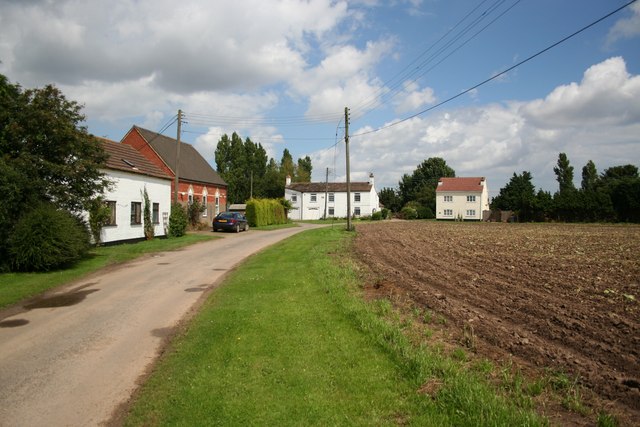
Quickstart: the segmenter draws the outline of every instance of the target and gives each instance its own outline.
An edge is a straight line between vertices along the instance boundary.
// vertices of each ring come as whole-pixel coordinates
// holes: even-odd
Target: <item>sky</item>
[[[532,172],[534,186],[552,192],[558,191],[553,168],[561,151],[566,153],[574,169],[574,181],[579,187],[582,167],[592,159],[600,172],[611,166],[640,163],[640,2],[634,3],[534,58],[526,60],[626,4],[629,0],[234,0],[0,0],[0,74],[28,89],[54,84],[70,99],[82,104],[89,133],[120,141],[134,124],[176,138],[178,109],[184,112],[181,140],[193,144],[215,168],[215,149],[221,135],[234,132],[264,146],[270,156],[279,161],[285,148],[296,158],[311,156],[314,181],[323,181],[328,167],[330,181],[345,182],[345,108],[349,108],[349,144],[352,181],[363,181],[373,172],[377,189],[397,186],[400,179],[429,157],[442,157],[458,176],[485,176],[493,198],[515,173]]]

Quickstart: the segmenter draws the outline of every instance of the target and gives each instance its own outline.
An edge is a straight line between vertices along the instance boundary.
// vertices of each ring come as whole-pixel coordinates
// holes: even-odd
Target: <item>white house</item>
[[[101,241],[105,243],[121,241],[144,239],[143,219],[144,199],[143,194],[145,187],[151,206],[151,214],[154,225],[155,236],[164,236],[168,227],[168,221],[171,205],[171,178],[131,146],[98,137],[108,155],[106,167],[103,171],[114,185],[102,195],[111,212],[110,223],[102,228]]]
[[[347,218],[347,183],[291,183],[291,178],[287,176],[285,191],[285,199],[291,202],[293,209],[289,210],[288,217],[293,220],[309,220],[334,217]],[[351,215],[355,217],[369,216],[379,209],[379,199],[374,184],[374,177],[371,173],[368,182],[351,182]]]
[[[464,177],[459,178],[441,178],[436,189],[436,219],[445,219],[482,220],[483,216],[483,211],[489,211],[489,201],[487,183],[484,177]]]

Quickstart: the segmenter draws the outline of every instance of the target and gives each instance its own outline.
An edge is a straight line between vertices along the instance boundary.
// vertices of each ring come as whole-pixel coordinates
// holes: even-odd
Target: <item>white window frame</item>
[[[293,194],[292,196],[291,194],[291,202],[293,203],[297,203],[297,195]]]
[[[453,202],[453,196],[451,195],[447,195],[443,196],[444,198],[444,202]]]
[[[202,217],[207,217],[208,212],[207,199],[207,193],[204,193],[202,196],[202,203],[204,207],[203,214],[202,212]]]
[[[475,217],[476,215],[476,210],[474,209],[467,209],[466,212],[466,216],[469,217]]]
[[[443,217],[444,216],[453,216],[453,210],[451,209],[444,209]]]
[[[310,196],[310,202],[312,203],[316,203],[317,201],[317,194],[315,193],[311,193]]]
[[[335,212],[334,207],[328,207],[328,215],[330,216],[334,216],[335,214]]]
[[[467,202],[470,203],[475,203],[476,201],[476,196],[474,195],[467,195]]]
[[[354,216],[361,216],[361,211],[360,207],[355,207],[354,210]]]
[[[329,193],[328,196],[328,202],[334,202],[335,200],[335,194],[333,193]]]
[[[354,194],[354,202],[361,202],[361,193],[357,192],[355,193]]]

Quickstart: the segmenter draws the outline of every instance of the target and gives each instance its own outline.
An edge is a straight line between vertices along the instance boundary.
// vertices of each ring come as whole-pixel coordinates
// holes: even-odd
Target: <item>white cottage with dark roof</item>
[[[291,202],[292,208],[288,214],[290,220],[311,220],[325,218],[347,218],[347,183],[292,183],[291,178],[287,177],[285,189],[285,199]],[[351,182],[351,217],[370,216],[379,209],[379,200],[374,183],[374,175],[370,173],[369,182]]]
[[[103,171],[112,182],[112,186],[101,195],[112,213],[108,224],[103,227],[101,234],[101,242],[106,243],[140,240],[145,239],[143,224],[143,213],[144,205],[143,194],[146,187],[149,200],[155,236],[164,236],[167,228],[171,204],[171,177],[164,172],[131,146],[102,138],[98,138],[108,156],[105,167]]]

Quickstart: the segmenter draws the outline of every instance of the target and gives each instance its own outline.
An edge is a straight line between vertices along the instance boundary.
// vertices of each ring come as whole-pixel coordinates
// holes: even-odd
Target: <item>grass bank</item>
[[[532,425],[545,424],[531,410],[520,408],[497,393],[486,381],[486,372],[467,368],[465,361],[446,357],[435,349],[412,346],[394,322],[388,322],[379,305],[366,303],[358,295],[357,271],[345,256],[352,234],[336,228],[326,228],[302,233],[251,258],[228,277],[224,284],[211,295],[198,314],[159,364],[140,392],[126,421],[126,425],[435,425]]]
[[[208,240],[215,236],[190,234],[180,238],[170,239],[157,239],[135,243],[94,248],[87,258],[66,269],[42,273],[10,273],[0,274],[0,308],[10,305],[43,292],[52,288],[80,278],[107,266],[128,261],[143,255],[150,253],[174,250],[198,242]]]

